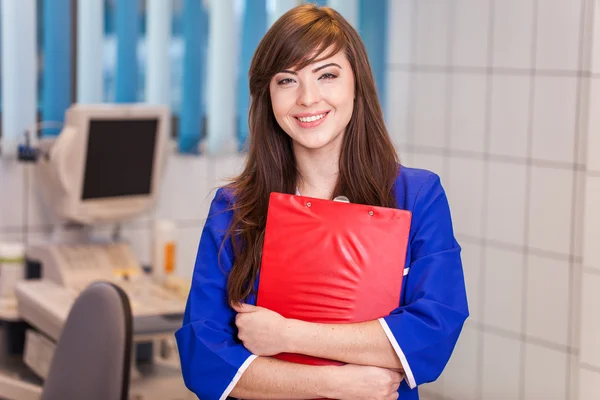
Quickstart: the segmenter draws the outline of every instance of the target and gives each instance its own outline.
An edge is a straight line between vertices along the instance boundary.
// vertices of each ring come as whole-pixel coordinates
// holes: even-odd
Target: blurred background
[[[424,400],[565,399],[600,400],[600,164],[599,106],[600,96],[600,3],[591,0],[326,0],[317,2],[337,9],[356,27],[367,45],[388,127],[403,165],[436,171],[448,193],[456,234],[461,245],[471,313],[451,361],[439,381],[420,388]],[[154,220],[172,220],[176,245],[176,275],[185,280],[191,276],[200,235],[214,189],[238,172],[244,161],[242,144],[247,135],[247,71],[253,50],[268,27],[282,13],[301,2],[293,0],[0,0],[1,112],[0,141],[0,240],[28,243],[49,237],[54,223],[38,192],[30,165],[16,162],[16,150],[25,130],[45,121],[64,121],[64,112],[73,103],[140,103],[168,105],[171,112],[169,154],[155,209],[122,225],[122,233],[144,265],[152,263]],[[39,125],[35,132],[51,136],[61,131]],[[110,236],[112,226],[96,226],[97,234]]]

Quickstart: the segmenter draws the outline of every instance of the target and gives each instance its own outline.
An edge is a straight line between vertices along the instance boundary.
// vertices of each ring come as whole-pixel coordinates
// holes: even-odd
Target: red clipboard
[[[269,202],[257,298],[257,305],[276,311],[284,317],[319,323],[349,323],[373,320],[387,315],[399,305],[408,239],[412,214],[406,210],[349,203],[278,193],[271,193]],[[342,365],[338,362],[295,354],[283,353],[274,357],[287,361],[315,365]]]

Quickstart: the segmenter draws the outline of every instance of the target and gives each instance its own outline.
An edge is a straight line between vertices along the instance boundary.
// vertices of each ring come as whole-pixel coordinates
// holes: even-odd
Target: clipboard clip
[[[338,196],[334,198],[333,201],[339,202],[350,203],[349,199],[345,196]]]

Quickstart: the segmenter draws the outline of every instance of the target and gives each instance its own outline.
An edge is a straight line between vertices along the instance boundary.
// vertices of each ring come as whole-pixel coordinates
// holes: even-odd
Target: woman
[[[342,399],[418,399],[417,385],[435,380],[448,361],[468,313],[459,246],[454,237],[448,203],[438,176],[428,171],[400,167],[385,126],[366,52],[357,33],[335,10],[303,4],[283,15],[269,30],[257,48],[249,71],[252,102],[249,117],[251,137],[245,170],[230,185],[217,191],[201,238],[183,326],[176,334],[185,384],[202,399],[308,399],[321,397]],[[274,312],[255,305],[269,195],[272,191],[328,199],[344,194],[355,203],[407,209],[413,213],[400,306],[389,315],[378,320],[355,324],[325,325],[286,319]],[[312,366],[289,363],[269,357],[282,352],[292,352],[341,361],[345,366]]]

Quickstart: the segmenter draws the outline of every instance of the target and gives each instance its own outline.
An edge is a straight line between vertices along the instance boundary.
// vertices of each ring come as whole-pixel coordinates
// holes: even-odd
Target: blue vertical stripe
[[[117,0],[115,14],[115,26],[117,41],[116,93],[115,100],[118,103],[132,103],[137,101],[138,77],[137,44],[138,38],[139,26],[139,0]]]
[[[255,50],[259,42],[266,32],[268,22],[266,4],[266,0],[246,0],[242,35],[240,68],[240,72],[238,90],[238,142],[240,149],[243,149],[248,136],[248,117],[250,96],[248,74],[252,58]]]
[[[388,0],[360,0],[359,5],[359,31],[367,49],[369,59],[375,78],[379,100],[385,112],[386,86],[387,40],[387,25]]]
[[[206,69],[206,60],[208,29],[208,16],[202,1],[194,0],[184,0],[183,19],[183,32],[185,47],[183,65],[182,100],[178,145],[179,151],[183,153],[194,154],[198,152],[198,146],[201,136],[201,128],[205,112],[203,97]]]
[[[328,4],[328,0],[311,0],[308,2],[314,3],[320,6],[327,6]]]
[[[44,0],[43,27],[43,50],[44,58],[43,79],[42,120],[64,122],[65,111],[71,105],[71,64],[71,0]],[[57,135],[61,132],[59,128],[43,129],[43,135]]]

